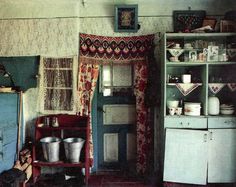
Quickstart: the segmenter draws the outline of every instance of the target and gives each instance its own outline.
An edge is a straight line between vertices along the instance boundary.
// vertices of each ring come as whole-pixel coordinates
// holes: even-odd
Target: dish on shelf
[[[183,49],[188,50],[193,50],[193,47],[186,47]]]
[[[184,51],[184,49],[180,48],[170,48],[172,49],[168,49],[168,50],[172,56],[177,57],[179,57]]]
[[[220,107],[222,109],[234,108],[234,105],[230,104],[221,104]]]
[[[234,105],[232,104],[221,104],[220,107],[220,113],[224,115],[232,115],[234,112]]]
[[[221,109],[220,112],[221,114],[226,115],[232,115],[234,113],[234,109]]]

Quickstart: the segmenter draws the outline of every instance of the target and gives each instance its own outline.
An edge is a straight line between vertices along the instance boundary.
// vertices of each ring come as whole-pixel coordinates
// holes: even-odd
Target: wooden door
[[[211,183],[231,183],[236,182],[236,129],[210,129],[209,132],[209,142],[208,175],[208,182]]]
[[[97,106],[97,123],[97,138],[98,166],[98,170],[122,170],[127,168],[130,161],[136,158],[136,153],[135,155],[136,147],[136,138],[135,134],[136,130],[135,119],[136,115],[135,98],[132,96],[123,95],[125,96],[114,96],[104,97],[102,93],[98,93]]]
[[[171,129],[166,129],[165,151],[164,166],[164,181],[177,182],[181,183],[202,184],[206,184],[207,174],[207,139],[208,131],[195,130]]]

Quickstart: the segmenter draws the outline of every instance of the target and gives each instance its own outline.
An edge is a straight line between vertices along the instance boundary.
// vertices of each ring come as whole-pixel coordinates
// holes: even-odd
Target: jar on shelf
[[[213,96],[209,96],[208,99],[208,114],[211,115],[219,115],[220,111],[220,102],[218,98],[218,96],[217,98],[214,94]]]

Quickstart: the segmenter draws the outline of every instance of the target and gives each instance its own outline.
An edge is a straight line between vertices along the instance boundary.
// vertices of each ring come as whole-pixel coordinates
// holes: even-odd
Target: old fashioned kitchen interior
[[[160,187],[236,187],[236,13],[236,4],[234,0],[221,1],[217,0],[180,1],[168,0],[109,0],[30,0],[0,0],[0,183],[0,187],[16,186],[24,187],[65,186],[114,187],[125,186]]]

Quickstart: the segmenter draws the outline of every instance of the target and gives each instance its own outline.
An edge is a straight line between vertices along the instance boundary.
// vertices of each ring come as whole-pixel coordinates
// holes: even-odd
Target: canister
[[[184,105],[184,114],[190,116],[200,116],[201,108],[201,103],[187,102],[185,102]]]

